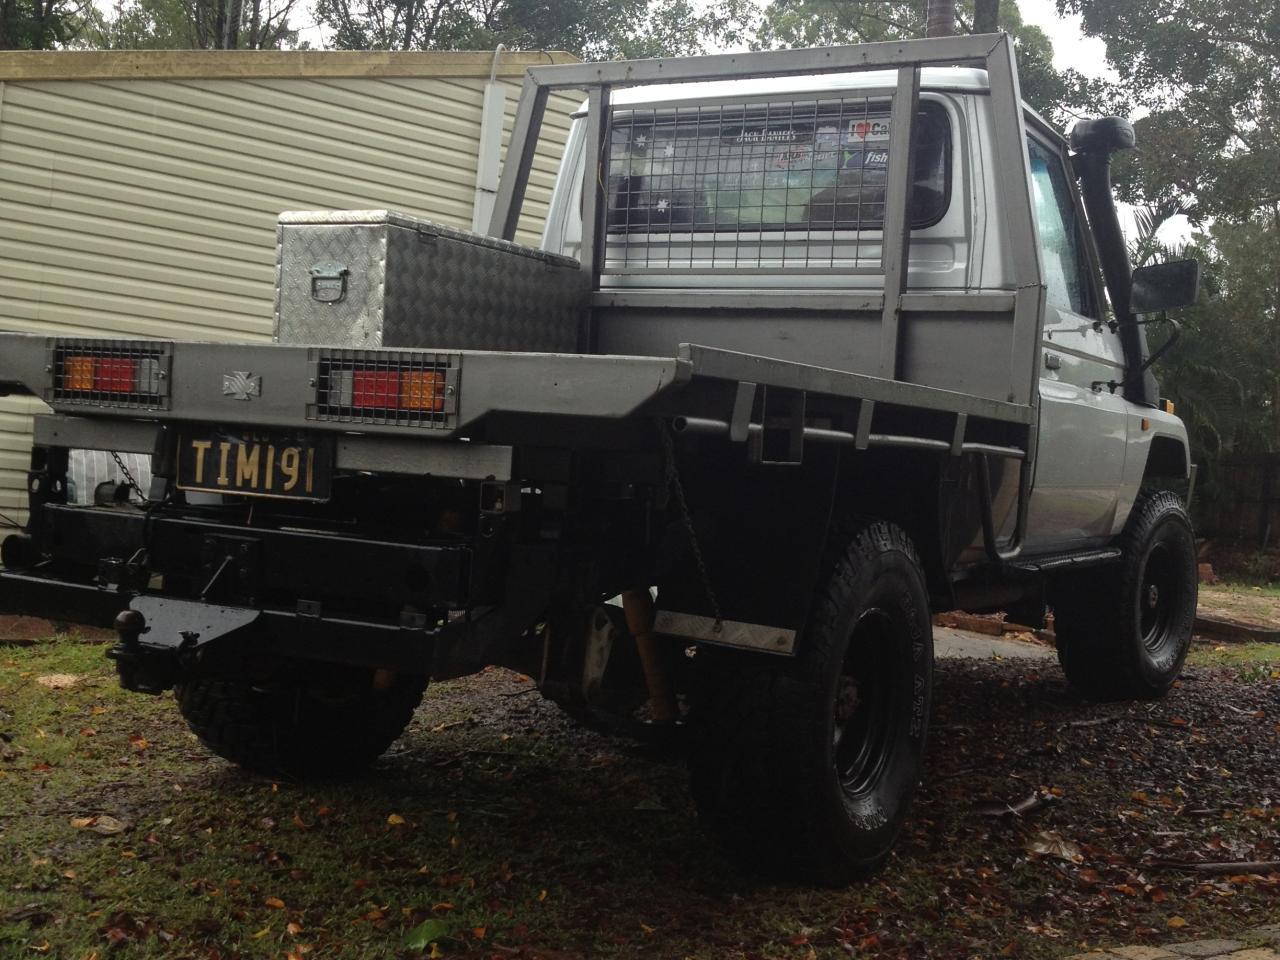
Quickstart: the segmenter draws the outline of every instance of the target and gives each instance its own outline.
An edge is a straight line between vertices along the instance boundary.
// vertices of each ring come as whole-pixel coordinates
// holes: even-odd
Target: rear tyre
[[[691,785],[700,820],[734,858],[751,868],[760,866],[824,882],[842,883],[872,874],[884,863],[900,831],[921,772],[930,703],[933,651],[931,622],[924,576],[912,543],[898,527],[881,521],[861,520],[839,532],[796,659],[704,649],[698,655],[700,686],[692,717]]]
[[[1084,696],[1093,700],[1152,699],[1165,695],[1181,672],[1191,642],[1198,595],[1197,561],[1193,530],[1180,498],[1168,491],[1142,493],[1134,506],[1123,537],[1123,555],[1119,569],[1112,567],[1062,582],[1055,590],[1054,615],[1059,660],[1070,683]]]
[[[365,768],[404,732],[427,686],[426,677],[409,675],[387,676],[384,683],[374,671],[329,664],[290,664],[290,670],[261,683],[217,677],[196,677],[176,686],[175,695],[181,712],[193,733],[214,753],[246,769],[266,775],[281,775],[303,779],[348,777]]]

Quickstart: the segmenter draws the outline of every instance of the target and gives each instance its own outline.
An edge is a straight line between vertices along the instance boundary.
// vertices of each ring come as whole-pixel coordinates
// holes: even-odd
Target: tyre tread
[[[1154,528],[1171,517],[1191,528],[1181,497],[1168,490],[1154,490],[1141,493],[1132,510],[1121,539],[1122,559],[1119,574],[1111,568],[1070,576],[1059,583],[1055,605],[1055,628],[1059,661],[1069,681],[1087,698],[1102,701],[1126,699],[1153,699],[1163,695],[1173,681],[1155,682],[1143,675],[1139,653],[1128,633],[1137,627],[1130,622],[1126,600],[1140,589],[1141,566],[1134,559],[1144,548]],[[1175,675],[1185,656],[1185,648],[1178,659]]]
[[[300,725],[282,700],[289,695],[257,687],[245,680],[196,676],[174,689],[179,709],[191,730],[210,751],[250,771],[267,775],[287,775],[302,778],[350,776],[366,767],[392,744],[408,725],[425,691],[425,677],[398,677],[389,689],[361,697],[354,710],[350,704],[335,705],[326,717],[310,718],[316,723]],[[307,707],[314,712],[318,705],[312,700]]]
[[[825,721],[813,705],[822,699],[825,666],[843,641],[836,628],[854,590],[859,569],[887,552],[900,551],[918,568],[919,556],[907,535],[893,523],[852,515],[839,520],[830,538],[824,569],[830,571],[815,601],[799,657],[785,662],[759,655],[703,649],[698,654],[710,660],[695,709],[691,763],[691,788],[702,824],[731,855],[743,860],[748,849],[753,863],[834,883],[844,883],[871,875],[883,864],[883,855],[853,863],[832,843],[823,826],[819,792],[809,787],[822,779],[825,752],[802,745],[819,743],[826,736]],[[728,757],[754,756],[755,789],[726,790]]]

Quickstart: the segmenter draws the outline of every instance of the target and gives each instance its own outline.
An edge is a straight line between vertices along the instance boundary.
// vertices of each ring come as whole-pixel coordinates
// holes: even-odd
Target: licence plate
[[[178,487],[185,490],[316,501],[325,501],[330,498],[333,467],[333,445],[331,441],[297,435],[212,429],[179,435]]]

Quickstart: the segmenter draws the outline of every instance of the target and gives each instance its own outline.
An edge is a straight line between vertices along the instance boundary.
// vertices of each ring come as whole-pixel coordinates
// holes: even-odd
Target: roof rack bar
[[[816,49],[704,55],[693,57],[530,67],[528,75],[542,88],[578,88],[601,83],[616,86],[640,84],[693,82],[747,75],[777,76],[804,75],[897,67],[907,65],[952,64],[965,61],[987,61],[992,49],[1004,39],[1002,34],[975,35],[914,40],[881,42]]]
[[[520,216],[529,175],[536,152],[540,130],[548,96],[548,90],[538,85],[528,74],[522,87],[509,145],[500,178],[488,231],[489,235],[510,241],[514,239]]]
[[[1007,187],[1001,201],[1013,272],[1014,298],[1013,335],[1011,339],[1011,401],[1022,404],[1032,403],[1037,395],[1040,353],[1036,346],[1043,340],[1041,303],[1045,290],[1033,206],[1024,114],[1012,43],[1006,43],[993,49],[987,63],[992,109],[992,127],[996,169],[1005,172]]]
[[[589,293],[597,290],[604,259],[605,236],[608,220],[607,200],[605,186],[607,175],[607,141],[610,122],[610,89],[606,84],[591,87],[588,94],[588,114],[586,122],[586,155],[583,167],[581,245],[580,261],[582,268],[584,285]],[[590,322],[591,312],[589,296],[584,312],[587,319],[581,346],[588,351],[593,347],[593,333]]]

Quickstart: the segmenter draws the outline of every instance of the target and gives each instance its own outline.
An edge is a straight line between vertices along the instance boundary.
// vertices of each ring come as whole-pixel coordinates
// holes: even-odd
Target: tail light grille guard
[[[169,408],[172,345],[166,342],[133,340],[57,338],[50,341],[47,370],[50,375],[44,398],[49,404],[123,408],[142,410],[165,410]]]
[[[451,429],[456,426],[461,354],[401,350],[390,351],[318,348],[310,351],[311,378],[315,386],[314,402],[307,406],[307,419],[333,422],[441,429]]]

